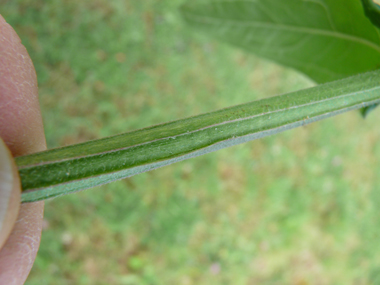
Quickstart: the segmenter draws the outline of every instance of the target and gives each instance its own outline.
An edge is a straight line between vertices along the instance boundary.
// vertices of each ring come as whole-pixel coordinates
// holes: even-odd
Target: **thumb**
[[[18,172],[12,156],[10,152],[5,144],[0,137],[0,249],[2,248],[10,233],[15,223],[17,218],[20,205],[20,195],[21,197],[20,182]]]

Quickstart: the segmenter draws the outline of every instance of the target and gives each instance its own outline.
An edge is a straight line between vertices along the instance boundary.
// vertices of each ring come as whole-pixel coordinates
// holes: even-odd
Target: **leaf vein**
[[[280,30],[299,33],[309,34],[313,35],[337,38],[344,40],[349,41],[367,46],[373,49],[380,54],[380,47],[374,43],[368,40],[351,35],[343,33],[336,31],[332,31],[312,28],[306,27],[301,27],[283,24],[270,23],[266,22],[248,21],[235,20],[227,19],[223,19],[212,17],[200,16],[185,12],[186,15],[191,18],[195,21],[201,22],[208,24],[219,25],[221,29],[224,23],[233,26],[244,26],[248,27],[250,26],[260,28],[265,28],[275,30]]]

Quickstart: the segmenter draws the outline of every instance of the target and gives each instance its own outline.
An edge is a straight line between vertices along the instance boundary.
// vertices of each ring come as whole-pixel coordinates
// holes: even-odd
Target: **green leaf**
[[[222,0],[202,2],[192,1],[182,7],[181,11],[185,21],[193,27],[218,39],[284,65],[297,69],[319,83],[324,83],[380,68],[380,37],[378,31],[365,16],[359,0]]]
[[[22,202],[32,202],[74,192],[127,177],[179,161],[280,132],[332,116],[343,112],[376,104],[380,102],[380,71],[372,72],[321,85],[308,89],[232,107],[201,115],[167,123],[111,137],[56,149],[16,158],[23,188],[22,197]]]
[[[365,13],[365,14],[370,20],[373,24],[379,28],[380,28],[380,6],[372,1],[373,0],[361,0]]]

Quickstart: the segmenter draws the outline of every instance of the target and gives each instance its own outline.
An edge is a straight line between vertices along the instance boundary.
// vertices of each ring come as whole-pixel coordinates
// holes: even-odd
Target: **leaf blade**
[[[344,1],[340,0],[258,0],[254,1],[240,0],[223,0],[219,1],[209,1],[205,3],[189,2],[181,8],[182,15],[187,23],[203,32],[213,36],[218,39],[252,52],[258,55],[299,70],[317,82],[322,83],[343,78],[376,69],[380,67],[380,38],[377,30],[364,15],[360,2],[353,0]]]

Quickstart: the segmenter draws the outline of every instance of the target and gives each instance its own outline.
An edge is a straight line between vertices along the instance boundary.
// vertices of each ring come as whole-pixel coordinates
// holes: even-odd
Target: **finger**
[[[20,205],[20,197],[21,193],[20,188],[20,183],[17,169],[12,156],[10,152],[0,137],[0,248],[2,248],[12,229],[17,217]]]
[[[0,14],[0,100],[0,135],[8,146],[14,156],[18,156],[35,152],[46,148],[41,115],[39,106],[36,76],[33,64],[26,50],[14,30],[5,21]]]
[[[33,265],[39,246],[42,227],[43,209],[43,204],[39,203],[29,203],[31,204],[21,205],[18,218],[9,238],[0,253],[0,284],[24,284]]]
[[[36,75],[31,59],[14,30],[6,22],[0,15],[0,135],[4,140],[14,156],[32,153],[46,149],[44,134],[38,99]],[[43,209],[43,202],[21,205],[17,221],[9,238],[0,252],[0,284],[23,284],[27,277],[34,261],[39,245],[42,225]]]

